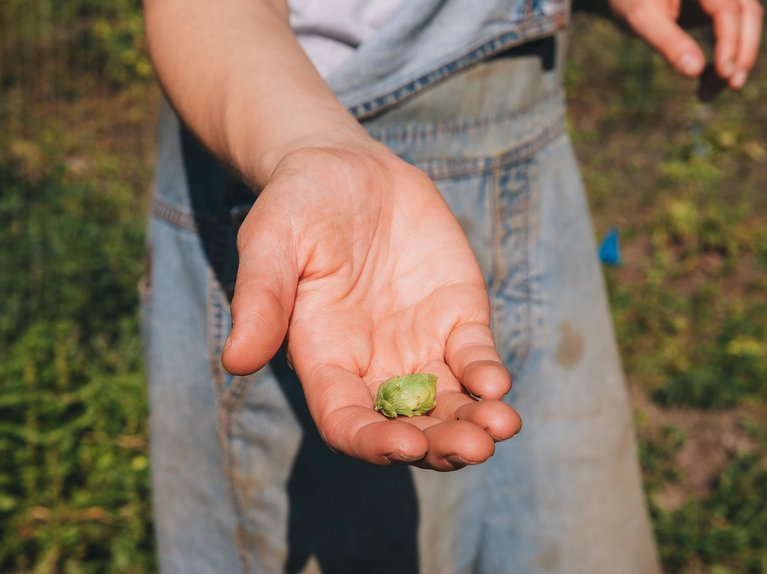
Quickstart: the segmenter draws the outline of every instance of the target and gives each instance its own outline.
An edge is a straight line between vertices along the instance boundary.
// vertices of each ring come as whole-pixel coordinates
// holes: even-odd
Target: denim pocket
[[[521,370],[529,351],[539,283],[534,244],[538,236],[537,225],[537,167],[535,157],[527,154],[514,154],[512,149],[508,154],[479,163],[480,168],[472,173],[451,171],[448,165],[436,166],[433,161],[424,167],[433,177],[443,196],[466,234],[482,270],[489,294],[492,314],[492,329],[500,355],[513,374]]]
[[[389,113],[366,122],[366,126],[372,135],[401,157],[423,170],[437,185],[468,238],[483,272],[492,305],[492,327],[501,356],[514,375],[521,371],[529,354],[541,299],[536,245],[540,240],[540,161],[549,146],[564,134],[564,104],[556,67],[548,70],[540,55],[519,52],[500,59],[483,63],[471,70],[457,75]]]
[[[536,251],[535,246],[539,236],[537,162],[535,158],[531,157],[500,166],[497,174],[496,205],[494,211],[496,216],[493,249],[493,271],[488,285],[491,302],[493,332],[502,358],[515,377],[524,367],[531,348],[534,318],[540,291],[540,275],[537,271]]]

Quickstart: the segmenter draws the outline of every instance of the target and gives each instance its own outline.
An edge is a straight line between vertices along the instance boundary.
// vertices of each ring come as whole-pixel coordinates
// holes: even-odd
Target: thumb
[[[622,16],[629,28],[663,56],[678,73],[688,77],[696,77],[702,72],[705,66],[705,57],[699,45],[678,25],[670,14],[653,2],[633,2],[631,9]]]
[[[231,308],[232,318],[232,329],[223,349],[221,360],[225,369],[235,375],[247,375],[260,369],[276,354],[285,337],[293,307],[298,279],[293,236],[289,227],[280,223],[280,218],[271,217],[258,208],[258,202],[251,211],[240,229],[237,242],[240,261]]]

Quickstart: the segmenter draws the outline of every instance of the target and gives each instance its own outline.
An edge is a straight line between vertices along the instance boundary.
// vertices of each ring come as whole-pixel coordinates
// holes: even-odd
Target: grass
[[[136,307],[136,284],[143,267],[143,228],[133,192],[123,184],[108,185],[106,189],[68,180],[66,170],[51,158],[52,166],[34,185],[7,172],[2,179],[4,192],[0,200],[0,288],[5,295],[0,316],[0,537],[0,572],[117,572],[150,570],[153,562],[148,476],[146,385],[143,374]]]

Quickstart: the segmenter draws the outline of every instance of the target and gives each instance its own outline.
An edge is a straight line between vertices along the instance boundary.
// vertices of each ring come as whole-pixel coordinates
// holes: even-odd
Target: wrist
[[[259,188],[265,186],[277,166],[288,156],[300,150],[322,148],[354,148],[365,147],[376,143],[356,120],[342,108],[344,114],[323,112],[318,111],[314,114],[296,114],[290,118],[272,122],[267,126],[261,125],[253,126],[243,129],[241,121],[238,129],[230,132],[241,138],[230,146],[230,155],[232,162],[247,182]]]
[[[326,123],[313,129],[293,133],[278,145],[271,146],[260,154],[254,163],[255,170],[255,180],[260,185],[264,185],[270,178],[276,167],[287,157],[301,151],[317,149],[359,149],[377,144],[356,121],[352,119],[352,123]]]

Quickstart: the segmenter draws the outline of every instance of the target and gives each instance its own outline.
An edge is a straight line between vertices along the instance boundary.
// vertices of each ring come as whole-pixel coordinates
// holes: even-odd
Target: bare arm
[[[145,0],[146,20],[151,53],[161,82],[178,113],[207,147],[262,190],[238,234],[240,262],[232,305],[233,327],[221,359],[229,372],[247,375],[268,363],[289,332],[288,354],[302,384],[312,416],[326,442],[336,450],[375,464],[408,463],[444,471],[482,462],[493,454],[495,441],[509,439],[522,425],[515,411],[499,399],[511,388],[510,376],[499,357],[489,328],[490,306],[482,274],[466,238],[432,181],[376,143],[339,103],[303,53],[290,29],[284,2],[259,0]],[[427,416],[389,421],[372,409],[377,386],[390,376],[424,371],[438,375],[436,408]]]
[[[285,2],[264,0],[144,0],[146,28],[153,61],[161,83],[177,111],[196,134],[219,158],[239,170],[248,181],[263,186],[282,157],[302,146],[353,138],[366,139],[366,133],[341,105],[303,52],[291,31]]]

